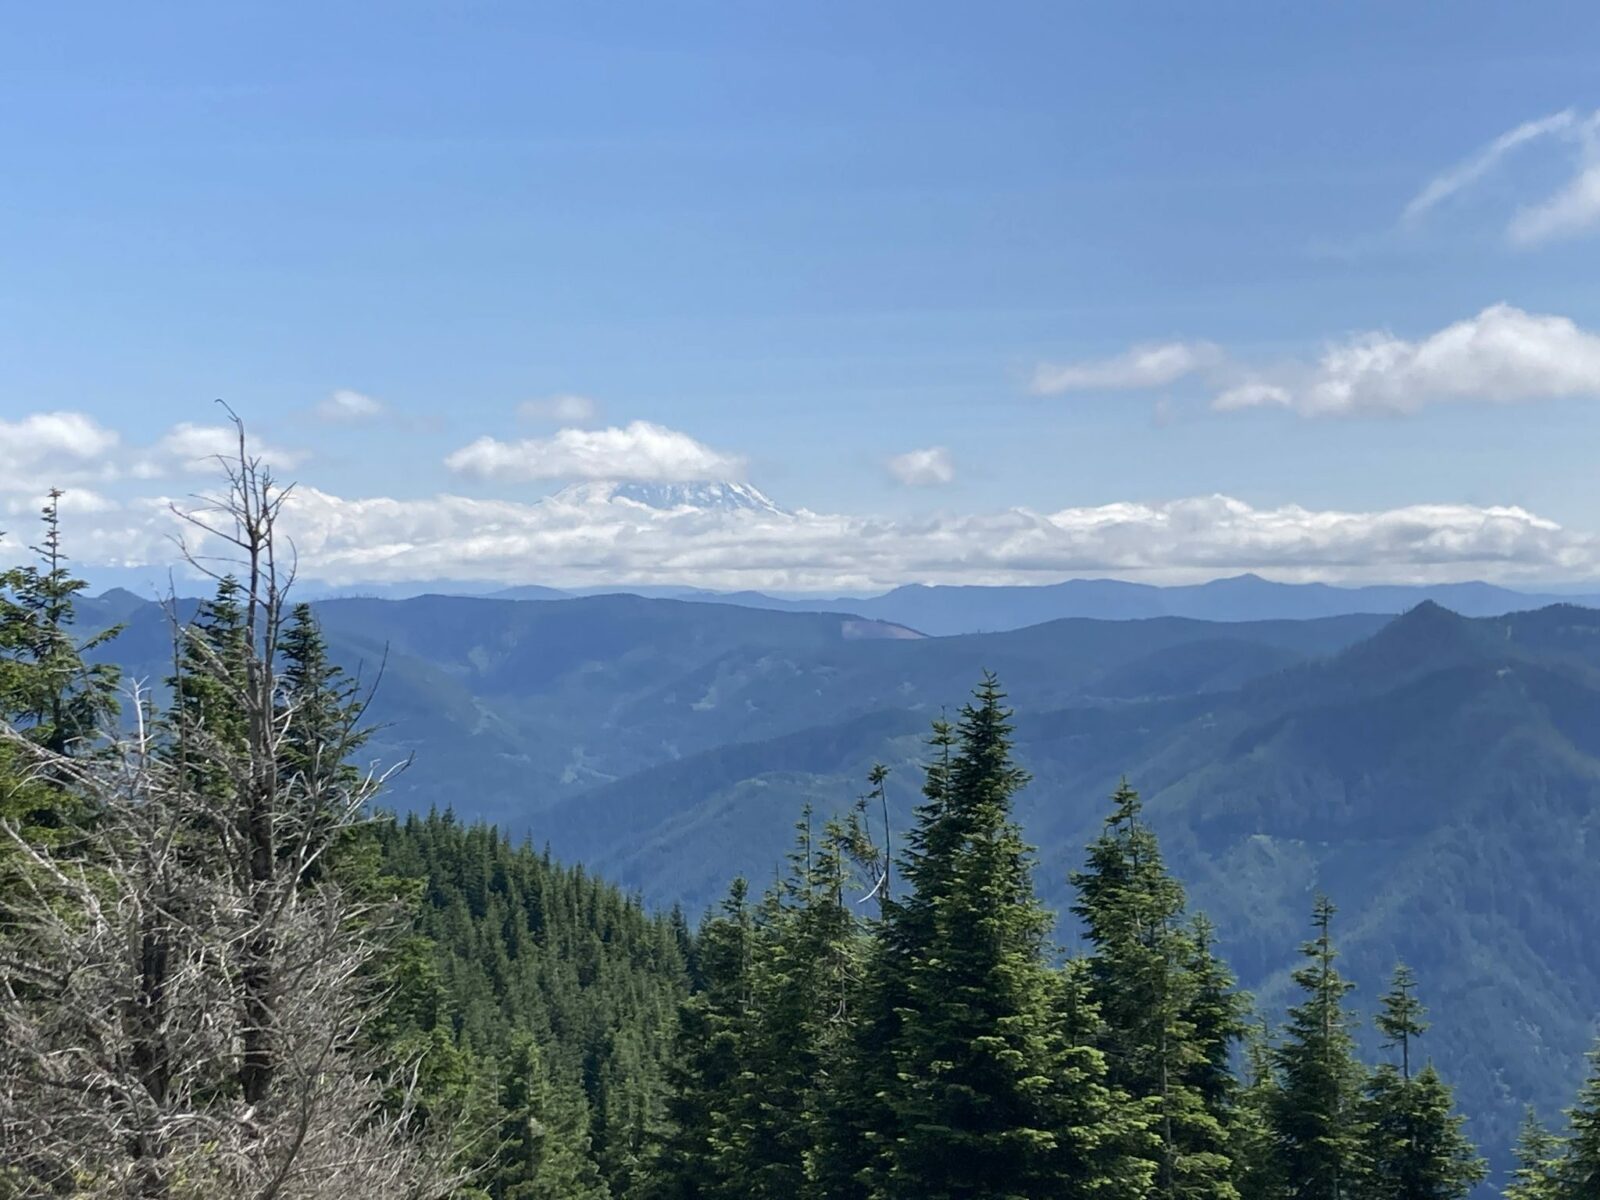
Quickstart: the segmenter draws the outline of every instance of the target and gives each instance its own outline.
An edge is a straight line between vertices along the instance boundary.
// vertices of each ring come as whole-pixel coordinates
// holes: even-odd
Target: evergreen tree
[[[588,1129],[588,1108],[582,1096],[556,1086],[549,1076],[533,1037],[521,1032],[512,1038],[509,1055],[502,1069],[498,1105],[500,1139],[489,1193],[493,1200],[607,1200],[610,1194],[592,1157]]]
[[[1413,1046],[1426,1030],[1425,1011],[1415,994],[1415,978],[1403,963],[1395,969],[1391,990],[1384,995],[1375,1023],[1385,1037],[1384,1045],[1399,1052],[1400,1064],[1383,1063],[1368,1080],[1362,1117],[1367,1139],[1363,1195],[1371,1200],[1460,1200],[1486,1177],[1485,1165],[1461,1130],[1465,1119],[1454,1112],[1453,1094],[1431,1065],[1412,1075]]]
[[[1176,1200],[1237,1200],[1227,1140],[1234,1085],[1229,1064],[1241,1031],[1241,1002],[1224,967],[1214,958],[1211,927],[1204,922],[1184,928],[1185,895],[1165,868],[1156,836],[1142,820],[1140,796],[1124,780],[1112,797],[1113,809],[1098,840],[1090,846],[1086,869],[1071,878],[1080,896],[1072,911],[1083,921],[1094,952],[1089,962],[1093,993],[1105,1023],[1105,1045],[1112,1081],[1145,1109],[1158,1140],[1156,1194]]]
[[[1138,1187],[1138,1169],[1112,1160],[1118,1140],[1110,1105],[1092,1103],[1091,1093],[1103,1088],[1098,1058],[1075,1053],[1060,1020],[1059,978],[1043,961],[1051,919],[1034,896],[1031,856],[1012,817],[1012,800],[1027,775],[1011,761],[1009,717],[997,682],[989,676],[960,716],[952,758],[936,760],[900,874],[911,893],[888,916],[903,941],[904,1006],[895,1045],[894,1123],[880,1195],[923,1198],[1116,1195],[1115,1184]]]
[[[59,491],[52,491],[43,512],[44,533],[35,564],[0,572],[0,719],[48,754],[77,756],[87,752],[118,712],[119,671],[110,664],[89,662],[89,656],[120,632],[119,626],[80,640],[74,633],[75,603],[87,585],[69,571],[59,532]],[[21,836],[38,845],[59,841],[75,817],[76,798],[56,780],[19,761],[15,748],[0,745],[0,819],[11,824]],[[0,860],[14,851],[8,840],[0,844]]]
[[[246,624],[243,587],[232,575],[219,579],[214,595],[200,604],[193,619],[180,635],[176,671],[166,681],[173,694],[168,722],[172,735],[171,755],[182,765],[191,787],[220,798],[231,794],[240,782],[229,778],[218,764],[246,743],[246,664],[251,650]]]
[[[324,782],[351,784],[358,770],[349,758],[370,738],[371,728],[360,724],[364,706],[359,697],[357,684],[330,660],[326,641],[309,603],[296,604],[278,648],[282,662],[280,677],[284,730],[280,772],[285,777],[307,779],[306,791],[323,791]]]
[[[667,1130],[653,1162],[646,1194],[653,1200],[734,1200],[739,1195],[723,1172],[727,1161],[719,1151],[726,1141],[731,1105],[743,1064],[749,1020],[753,926],[746,881],[736,879],[718,914],[703,923],[698,941],[694,993],[679,1008],[675,1058],[667,1103]]]
[[[1559,1171],[1560,1187],[1557,1194],[1560,1200],[1591,1200],[1600,1194],[1600,1045],[1590,1053],[1591,1072],[1580,1093],[1577,1105],[1568,1112],[1569,1126]]]
[[[1540,1121],[1531,1106],[1525,1114],[1514,1150],[1517,1165],[1511,1174],[1511,1181],[1504,1190],[1504,1200],[1562,1200],[1560,1177],[1564,1148],[1562,1139],[1549,1131]]]
[[[722,1174],[739,1195],[754,1200],[791,1200],[798,1195],[827,1195],[813,1184],[815,1175],[832,1175],[832,1161],[819,1147],[829,1135],[832,1109],[829,1081],[852,1070],[845,1054],[859,986],[860,937],[845,894],[852,830],[848,822],[833,820],[824,825],[820,839],[814,836],[809,808],[800,821],[788,878],[775,886],[763,903],[753,943],[750,1016],[747,1023],[743,1061],[731,1110],[716,1143]]]
[[[1331,925],[1336,908],[1323,896],[1314,905],[1313,925],[1317,935],[1301,948],[1306,961],[1292,976],[1304,998],[1290,1009],[1284,1038],[1274,1055],[1281,1083],[1274,1100],[1273,1129],[1288,1195],[1299,1200],[1340,1200],[1360,1194],[1364,1133],[1359,1104],[1361,1072],[1354,1053],[1353,1021],[1345,1006],[1345,998],[1354,987],[1337,973]]]
[[[59,490],[52,490],[42,513],[44,531],[40,545],[32,547],[38,562],[0,574],[0,714],[44,749],[58,755],[79,753],[118,711],[116,693],[120,672],[110,664],[90,663],[87,656],[118,635],[118,626],[81,640],[74,635],[75,602],[88,585],[71,573],[60,535]]]
[[[1242,1200],[1278,1200],[1288,1194],[1279,1156],[1274,1124],[1281,1102],[1275,1055],[1266,1023],[1264,1019],[1246,1031],[1244,1041],[1244,1076],[1230,1129],[1230,1153],[1233,1163],[1233,1179]]]
[[[366,707],[358,695],[358,685],[330,660],[326,641],[309,603],[296,604],[279,643],[280,671],[278,677],[277,718],[281,731],[277,768],[280,783],[309,817],[309,828],[336,827],[345,815],[339,809],[349,798],[363,795],[358,785],[361,771],[352,758],[370,738],[372,729],[361,722]],[[355,863],[344,861],[373,848],[357,828],[344,831],[330,847],[330,856],[339,862],[342,881],[348,886]],[[309,864],[303,876],[310,882],[322,878],[326,864],[319,860]]]

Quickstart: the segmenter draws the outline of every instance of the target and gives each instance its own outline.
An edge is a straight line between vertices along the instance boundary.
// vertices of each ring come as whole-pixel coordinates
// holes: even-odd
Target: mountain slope
[[[1040,852],[1042,891],[1061,910],[1071,901],[1065,882],[1104,813],[1102,799],[1125,771],[1140,789],[1173,866],[1221,929],[1229,959],[1270,1008],[1284,998],[1288,965],[1316,891],[1327,891],[1341,906],[1342,947],[1368,1007],[1397,958],[1419,969],[1437,1020],[1425,1047],[1457,1078],[1483,1144],[1503,1151],[1526,1102],[1554,1110],[1571,1095],[1600,1010],[1600,929],[1589,917],[1600,880],[1600,613],[1569,606],[1476,621],[1425,605],[1321,662],[1300,662],[1229,689],[1088,700],[1052,712],[1018,705],[1019,758],[1035,774],[1018,810]],[[564,853],[581,855],[645,894],[704,902],[736,871],[763,872],[782,847],[787,823],[802,801],[827,809],[847,805],[872,761],[889,763],[896,825],[908,824],[927,712],[883,711],[876,719],[829,724],[761,744],[721,749],[617,783],[547,813],[545,831]],[[1178,663],[1204,655],[1205,643],[1186,643],[1167,652]]]

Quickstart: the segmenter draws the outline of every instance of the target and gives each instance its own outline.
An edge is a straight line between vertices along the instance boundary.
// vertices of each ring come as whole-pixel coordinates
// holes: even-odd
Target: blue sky
[[[149,500],[193,491],[194,443],[224,396],[328,509],[305,543],[328,546],[324,573],[646,579],[771,586],[868,586],[915,578],[1198,577],[1248,568],[1284,577],[1577,579],[1599,575],[1600,169],[1588,176],[1600,137],[1600,11],[1590,6],[920,4],[14,5],[0,56],[0,490],[19,514],[47,481],[76,489],[88,558],[155,559]],[[738,476],[858,540],[863,527],[926,548],[828,570],[826,530],[751,534],[751,569],[701,525],[653,531],[645,557],[595,560],[628,524],[609,507],[549,530],[521,510],[566,483],[595,475]],[[488,522],[530,539],[453,557],[442,541]],[[440,540],[427,554],[334,552],[335,527],[376,547]],[[1366,515],[1326,540],[1327,513]],[[1180,508],[1221,494],[1247,510]],[[586,519],[583,554],[558,552]],[[1011,510],[1062,520],[1033,530]]]

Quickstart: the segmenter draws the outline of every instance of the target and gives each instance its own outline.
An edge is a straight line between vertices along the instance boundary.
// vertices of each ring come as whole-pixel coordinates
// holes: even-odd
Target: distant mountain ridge
[[[1457,1080],[1484,1146],[1503,1151],[1524,1102],[1553,1109],[1569,1099],[1600,1008],[1600,928],[1589,917],[1600,873],[1600,611],[1571,604],[1474,619],[1425,602],[1399,616],[1352,614],[1303,620],[1063,619],[997,633],[917,638],[909,626],[848,612],[800,612],[625,594],[527,600],[431,595],[402,600],[328,599],[316,605],[336,659],[380,686],[369,714],[379,724],[368,752],[380,763],[415,758],[386,794],[396,808],[452,807],[464,816],[488,818],[658,902],[701,907],[739,873],[761,878],[781,857],[802,804],[824,815],[852,802],[871,763],[888,763],[896,827],[907,827],[930,720],[957,707],[984,669],[997,671],[1017,712],[1018,758],[1034,777],[1018,811],[1038,852],[1041,893],[1059,909],[1111,788],[1124,773],[1143,793],[1172,865],[1225,933],[1228,959],[1269,1007],[1278,1001],[1313,891],[1326,890],[1340,903],[1345,957],[1369,1007],[1374,986],[1402,956],[1421,972],[1440,1022],[1427,1046]],[[125,621],[128,630],[106,649],[134,675],[156,683],[170,671],[170,621],[160,607],[123,591],[83,603],[86,628]]]
[[[528,599],[554,599],[578,595],[627,593],[656,597],[696,599],[777,611],[802,612],[844,612],[903,625],[932,636],[1005,631],[1065,618],[1121,620],[1168,616],[1225,622],[1308,619],[1361,613],[1397,615],[1428,601],[1468,617],[1488,617],[1560,604],[1600,607],[1600,594],[1529,593],[1482,582],[1406,585],[1339,586],[1320,583],[1282,583],[1247,574],[1191,585],[1162,586],[1107,579],[1081,579],[1046,585],[1009,586],[908,584],[877,596],[781,597],[753,591],[723,592],[679,586],[622,585],[568,590],[531,585],[492,590],[489,594]]]

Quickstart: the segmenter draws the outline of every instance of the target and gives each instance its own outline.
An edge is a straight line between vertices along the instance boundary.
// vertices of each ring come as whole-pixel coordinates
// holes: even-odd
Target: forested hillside
[[[982,639],[916,639],[844,618],[752,613],[731,625],[702,620],[701,606],[605,597],[598,609],[474,607],[475,629],[440,629],[455,600],[424,606],[432,633],[399,642],[383,668],[401,703],[369,706],[354,658],[311,607],[284,609],[271,584],[228,579],[176,625],[123,596],[88,602],[61,560],[51,513],[41,566],[6,577],[4,607],[6,922],[7,1139],[13,1191],[73,1194],[89,1180],[170,1192],[180,1173],[267,1189],[285,1155],[305,1157],[298,1194],[376,1175],[340,1146],[387,1145],[382,1188],[491,1197],[1036,1195],[1464,1195],[1483,1175],[1474,1142],[1503,1166],[1524,1105],[1536,1102],[1550,1124],[1522,1131],[1531,1200],[1588,1196],[1594,1094],[1563,1124],[1594,1029],[1593,863],[1596,615],[1568,607],[1475,623],[1428,605],[1374,632],[1361,619],[1235,627],[1231,638],[1197,622],[1067,623]],[[680,733],[726,708],[750,740],[703,750],[528,816],[625,880],[696,897],[746,871],[699,929],[508,832],[447,813],[379,818],[404,777],[363,768],[398,743],[370,720],[416,703],[415,721],[434,713],[424,681],[452,677],[593,712],[618,676],[636,680],[614,723],[677,722]],[[992,681],[952,726],[919,701],[989,657],[1011,667],[1040,710],[1014,721]],[[117,650],[150,664],[160,629],[178,651],[154,692],[118,690]],[[787,710],[776,702],[769,617],[811,684]],[[62,1102],[60,1064],[80,1061],[111,1089],[87,1111]],[[206,981],[216,963],[239,1040],[214,1043]],[[125,986],[146,997],[111,1027],[95,1013]],[[104,911],[93,876],[123,897],[111,923],[56,916]],[[360,602],[367,639],[403,607]],[[293,1106],[320,1114],[316,1140],[292,1137]],[[338,1069],[298,1057],[327,1029]],[[470,773],[437,799],[472,813]],[[844,696],[859,705],[851,719],[807,724]],[[186,1130],[197,1110],[228,1151]]]

